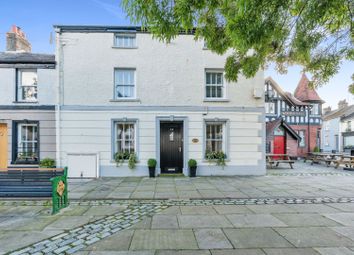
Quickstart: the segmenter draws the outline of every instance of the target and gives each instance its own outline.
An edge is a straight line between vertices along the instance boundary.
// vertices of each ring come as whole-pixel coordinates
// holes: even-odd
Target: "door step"
[[[159,174],[158,177],[184,177],[186,176],[182,173],[162,173],[164,174]]]

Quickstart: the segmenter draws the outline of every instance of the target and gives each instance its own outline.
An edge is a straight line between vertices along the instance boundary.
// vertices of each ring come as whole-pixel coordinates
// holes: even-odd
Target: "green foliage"
[[[147,167],[154,168],[155,168],[157,164],[157,161],[156,160],[151,158],[152,159],[148,159],[147,165],[149,166]]]
[[[234,53],[228,57],[225,66],[226,78],[231,81],[236,81],[241,74],[248,78],[253,76],[261,69],[274,62],[278,71],[284,73],[290,65],[298,64],[303,66],[303,71],[312,73],[313,86],[317,87],[325,83],[336,73],[342,60],[354,61],[354,0],[323,0],[319,1],[297,0],[270,0],[264,1],[254,0],[123,0],[122,5],[133,22],[141,25],[161,41],[170,42],[181,32],[194,32],[196,40],[205,39],[209,49],[221,55],[230,49]]]
[[[41,169],[42,168],[54,168],[56,167],[55,160],[51,158],[45,158],[41,160],[39,165]]]
[[[197,167],[197,161],[194,159],[189,159],[188,164],[188,165],[190,168],[193,167]]]
[[[226,165],[225,158],[226,160],[226,155],[225,153],[221,151],[216,151],[218,152],[206,152],[206,159],[207,159],[209,163],[211,163],[215,162],[217,166],[224,166]]]
[[[135,153],[131,153],[129,156],[128,162],[128,166],[130,169],[134,169],[136,166],[137,161],[137,157]]]
[[[128,160],[128,166],[130,169],[134,169],[136,165],[137,161],[137,158],[135,153],[130,153],[126,151],[122,152],[118,152],[114,154],[114,159],[117,165],[117,166],[121,166],[125,161],[126,160]]]
[[[316,146],[315,148],[314,146],[313,152],[317,152],[316,153],[320,152],[320,148]]]

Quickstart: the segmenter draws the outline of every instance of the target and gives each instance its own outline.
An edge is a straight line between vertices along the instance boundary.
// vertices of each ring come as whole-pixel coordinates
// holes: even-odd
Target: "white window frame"
[[[137,47],[137,40],[136,33],[118,33],[114,34],[114,48],[131,49],[136,49]],[[128,38],[129,39],[133,39],[133,45],[125,45],[125,41],[123,44],[124,45],[118,45],[118,38],[123,38],[123,41]]]
[[[114,154],[121,151],[119,147],[118,149],[118,141],[122,141],[121,142],[124,148],[125,146],[125,137],[124,132],[123,130],[122,139],[118,139],[118,125],[133,125],[134,129],[134,137],[133,141],[134,147],[134,152],[137,156],[138,152],[137,147],[137,121],[127,120],[128,121],[120,120],[116,120],[118,121],[114,121],[114,126],[113,124],[114,130],[113,144],[114,143],[113,149],[114,147],[113,155],[114,157]],[[127,139],[130,141],[133,139]]]
[[[26,153],[23,151],[20,152],[19,147],[20,148],[24,148],[25,147],[21,145],[25,143],[31,145],[33,152],[34,150],[37,154],[38,162],[39,160],[39,125],[36,123],[18,123],[17,126],[17,150],[16,161],[18,160],[19,156],[20,153]],[[30,127],[36,127],[36,132],[37,140],[23,140],[22,137],[22,127],[25,127],[23,126]],[[26,132],[25,137],[28,137],[28,133],[27,134]],[[27,133],[27,128],[26,131]],[[30,146],[25,146],[28,147]]]
[[[227,92],[224,74],[224,70],[220,69],[206,69],[204,73],[204,84],[203,88],[204,92],[204,99],[207,101],[220,101],[227,100]],[[208,85],[207,82],[207,75],[208,73],[212,73],[221,74],[222,79],[222,83],[221,85],[215,84]],[[216,87],[222,87],[222,97],[207,97],[207,86]]]
[[[114,99],[117,100],[126,100],[137,99],[137,94],[136,96],[137,91],[136,86],[137,83],[136,78],[136,69],[134,68],[115,68],[114,71]],[[133,85],[129,84],[118,84],[116,80],[116,72],[118,72],[119,71],[132,71],[133,73],[134,83]],[[131,97],[119,97],[117,91],[117,87],[120,86],[133,86],[133,96]]]
[[[275,102],[265,102],[265,113],[268,114],[276,114],[276,106]],[[273,110],[271,113],[270,108],[270,104],[274,105],[273,106]]]
[[[312,104],[311,110],[310,111],[310,115],[315,116],[319,115],[319,104]],[[316,110],[316,112],[313,111]]]
[[[299,142],[298,146],[302,148],[306,147],[306,130],[298,130],[297,132],[301,139]],[[301,134],[302,132],[303,136],[302,138]]]
[[[16,98],[18,102],[22,102],[37,103],[38,101],[38,74],[37,69],[17,69],[17,77],[16,92],[17,98]],[[36,75],[36,83],[30,85],[28,84],[23,84],[22,78],[22,74],[28,72],[35,73]],[[34,92],[36,96],[32,99],[27,99],[23,97],[23,90],[26,88],[30,88],[28,89],[34,88]]]
[[[229,127],[228,122],[227,120],[221,120],[217,121],[213,120],[206,120],[204,121],[204,125],[203,144],[204,142],[203,149],[203,158],[206,159],[207,147],[207,141],[211,139],[207,139],[207,131],[208,125],[222,125],[222,151],[225,155],[226,153],[226,158],[229,159],[229,154],[227,140],[229,130],[228,132]]]

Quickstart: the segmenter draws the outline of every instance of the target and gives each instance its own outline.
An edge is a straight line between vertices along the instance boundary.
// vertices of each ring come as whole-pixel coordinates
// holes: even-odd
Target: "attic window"
[[[114,46],[120,48],[136,48],[136,34],[115,34]]]

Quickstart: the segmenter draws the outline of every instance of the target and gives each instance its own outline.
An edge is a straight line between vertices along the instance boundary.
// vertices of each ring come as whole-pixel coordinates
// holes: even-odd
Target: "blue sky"
[[[32,52],[54,53],[54,45],[50,43],[50,33],[53,32],[52,24],[81,25],[130,25],[129,20],[120,7],[120,0],[10,0],[1,1],[0,10],[0,51],[5,51],[5,36],[11,25],[15,24],[23,29],[32,45]],[[318,89],[319,94],[332,108],[336,108],[338,100],[347,99],[350,103],[354,103],[353,96],[347,92],[347,88],[351,81],[350,77],[354,70],[354,63],[344,62],[341,66],[339,73],[330,80],[329,83]],[[265,72],[265,76],[272,76],[286,91],[293,92],[301,76],[301,68],[296,66],[289,68],[287,75],[279,75],[271,66]]]

